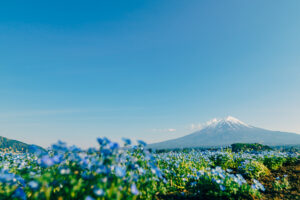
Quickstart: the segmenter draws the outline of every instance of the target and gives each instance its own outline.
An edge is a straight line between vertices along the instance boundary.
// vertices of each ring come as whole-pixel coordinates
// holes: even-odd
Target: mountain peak
[[[248,125],[238,119],[231,116],[229,116],[222,119],[215,118],[209,121],[204,124],[198,125],[201,129],[197,131],[182,137],[175,139],[168,140],[163,142],[148,145],[149,148],[160,149],[190,148],[193,147],[223,146],[227,146],[236,143],[260,143],[270,145],[289,145],[300,144],[300,135],[293,133],[274,131],[272,131]]]
[[[241,121],[236,118],[231,116],[227,116],[225,119],[226,121],[239,122]]]
[[[225,118],[224,121],[232,123],[239,124],[246,126],[250,126],[248,125],[247,124],[243,122],[238,119],[231,116],[229,116]]]
[[[215,118],[207,122],[205,126],[202,128],[229,128],[234,129],[242,127],[250,127],[249,125],[243,122],[236,118],[231,116],[228,116],[222,119],[219,119]]]

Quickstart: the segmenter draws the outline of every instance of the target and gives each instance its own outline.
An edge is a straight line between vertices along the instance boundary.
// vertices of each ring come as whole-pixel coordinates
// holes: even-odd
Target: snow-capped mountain
[[[229,116],[223,119],[214,119],[209,121],[199,130],[186,136],[149,145],[149,148],[160,149],[181,148],[196,147],[221,146],[230,145],[234,143],[260,143],[270,145],[281,145],[296,144],[300,144],[300,134],[268,130],[251,126],[233,117]]]
[[[232,130],[236,129],[248,127],[249,129],[251,126],[231,116],[229,116],[223,119],[217,119],[215,118],[205,123],[205,124],[202,129],[215,129],[217,130],[232,129]]]

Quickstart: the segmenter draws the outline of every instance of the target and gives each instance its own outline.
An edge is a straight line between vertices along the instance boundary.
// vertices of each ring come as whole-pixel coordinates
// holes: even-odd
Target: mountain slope
[[[182,148],[196,147],[221,146],[230,145],[234,143],[260,143],[270,145],[279,145],[296,144],[300,144],[300,136],[299,134],[276,131],[272,131],[248,125],[235,118],[229,116],[227,118],[220,120],[215,119],[207,123],[205,127],[200,130],[186,136],[179,138],[158,143],[150,144],[149,148],[159,149]]]
[[[7,149],[9,148],[15,151],[24,152],[28,152],[32,153],[37,150],[44,151],[46,150],[44,148],[35,145],[31,145],[15,140],[13,140],[0,136],[0,149]]]

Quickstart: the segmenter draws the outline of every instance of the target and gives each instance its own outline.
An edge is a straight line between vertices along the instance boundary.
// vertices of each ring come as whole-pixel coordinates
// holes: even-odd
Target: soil
[[[284,166],[277,170],[271,171],[271,174],[260,178],[259,181],[265,186],[266,190],[263,194],[263,199],[272,199],[276,200],[283,199],[297,200],[300,199],[300,162],[299,160],[296,164],[288,166]],[[287,174],[290,187],[291,185],[290,189],[284,189],[280,191],[275,191],[272,185],[275,181],[276,177],[282,177]]]

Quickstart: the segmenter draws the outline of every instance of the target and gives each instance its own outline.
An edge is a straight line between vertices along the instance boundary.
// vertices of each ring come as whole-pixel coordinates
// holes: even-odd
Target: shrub
[[[209,157],[212,162],[212,166],[217,167],[215,166],[220,166],[224,169],[231,168],[235,168],[235,161],[234,161],[232,153],[228,152],[218,152],[213,155]]]
[[[268,168],[261,163],[253,160],[245,160],[245,161],[241,163],[241,164],[238,168],[239,171],[243,174],[250,178],[259,178],[257,177],[268,175],[270,172]]]
[[[256,143],[252,144],[244,143],[235,143],[231,145],[232,150],[233,152],[248,151],[261,151],[272,150],[272,148],[266,145],[264,145]]]
[[[272,156],[270,157],[265,157],[263,161],[264,165],[268,167],[271,170],[276,170],[281,167],[282,167],[282,165],[286,162],[286,158],[277,156]]]

